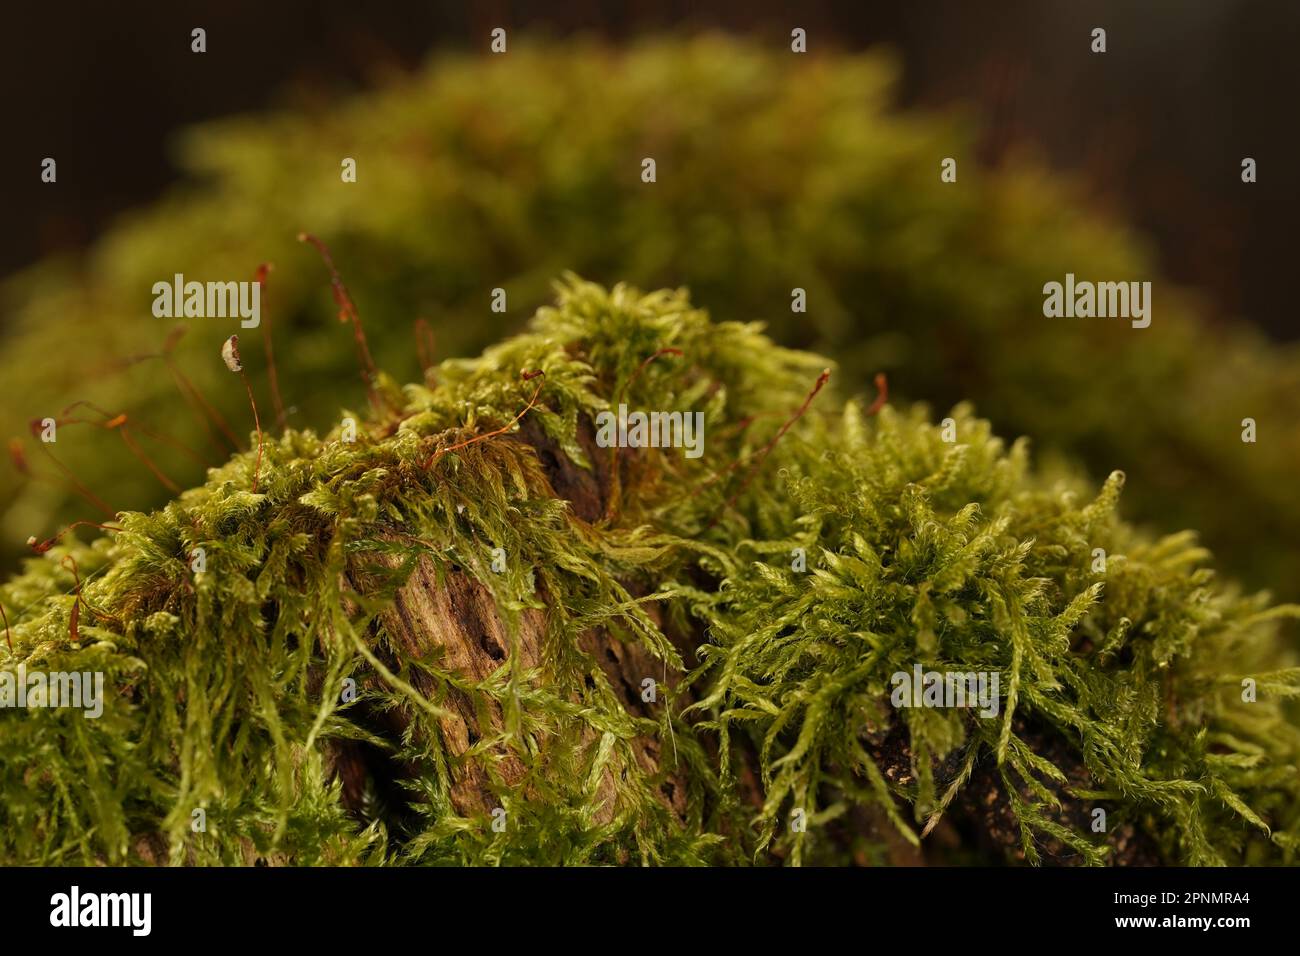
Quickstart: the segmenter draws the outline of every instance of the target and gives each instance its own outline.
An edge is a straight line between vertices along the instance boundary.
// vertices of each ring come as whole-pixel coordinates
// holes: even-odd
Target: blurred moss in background
[[[762,319],[783,344],[815,348],[837,359],[842,389],[869,391],[874,372],[886,371],[894,396],[926,400],[939,410],[967,398],[1007,436],[1029,434],[1040,454],[1081,459],[1098,476],[1125,469],[1128,516],[1162,530],[1197,528],[1232,575],[1288,599],[1299,597],[1300,506],[1292,492],[1300,448],[1300,352],[1270,343],[1254,329],[1206,322],[1193,296],[1161,281],[1139,236],[1088,213],[1088,197],[1025,157],[982,170],[971,155],[976,132],[961,119],[891,112],[895,66],[878,55],[808,55],[708,37],[644,41],[617,49],[593,42],[513,43],[508,57],[440,55],[418,76],[341,106],[210,123],[190,131],[181,145],[190,178],[184,187],[118,225],[83,261],[47,261],[3,286],[3,434],[19,436],[35,480],[10,467],[0,478],[4,561],[12,567],[25,539],[95,511],[70,491],[30,436],[28,423],[85,399],[158,434],[183,440],[215,462],[221,455],[159,359],[133,359],[160,350],[174,322],[152,316],[152,285],[182,272],[188,280],[249,280],[263,260],[275,263],[262,297],[291,424],[323,430],[366,401],[349,332],[335,322],[327,272],[315,252],[294,239],[305,228],[329,243],[364,321],[377,363],[401,380],[419,379],[414,323],[424,318],[435,332],[438,357],[470,353],[514,330],[550,296],[549,281],[567,268],[599,282],[684,287],[718,319]],[[68,425],[52,448],[69,471],[115,509],[144,509],[162,504],[171,494],[108,429]],[[174,361],[243,436],[252,428],[245,394],[219,360],[220,342],[237,330],[266,421],[270,402],[258,331],[212,318],[189,320]],[[1042,285],[1070,273],[1091,281],[1154,281],[1152,325],[1142,330],[1116,319],[1045,319]],[[162,440],[139,439],[163,471],[184,487],[200,481],[201,467]],[[940,182],[940,161],[958,159],[957,183]],[[357,183],[339,179],[344,157],[357,160]],[[640,181],[644,157],[656,159],[657,183]],[[795,287],[807,290],[807,313],[790,311]],[[1258,422],[1258,442],[1242,443],[1241,421]],[[507,313],[489,309],[497,286],[507,292]]]

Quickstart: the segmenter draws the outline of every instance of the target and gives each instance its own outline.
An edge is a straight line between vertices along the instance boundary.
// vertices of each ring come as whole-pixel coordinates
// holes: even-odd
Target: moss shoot
[[[0,648],[3,673],[103,672],[103,716],[56,708],[0,708],[0,858],[4,863],[563,864],[702,864],[997,861],[1220,864],[1293,862],[1300,833],[1300,733],[1283,706],[1300,692],[1300,669],[1285,666],[1278,622],[1297,613],[1219,583],[1191,533],[1152,537],[1116,517],[1122,474],[1096,488],[1060,466],[1036,471],[1023,440],[1008,447],[965,405],[934,422],[925,408],[871,407],[828,386],[809,400],[827,361],[772,344],[754,324],[714,323],[680,291],[607,290],[569,275],[526,330],[469,360],[446,360],[404,388],[379,372],[368,412],[344,410],[331,431],[273,430],[156,512],[122,512],[94,542],[66,535],[0,587],[13,647]],[[594,441],[593,419],[618,405],[704,413],[705,452],[696,459],[675,448],[605,448]],[[999,674],[996,717],[969,709],[891,706],[892,675],[922,670]],[[247,374],[266,373],[246,348]]]
[[[165,436],[194,435],[195,420],[160,358],[120,361],[159,352],[169,323],[147,320],[154,284],[180,273],[195,280],[249,280],[259,262],[274,262],[261,302],[263,319],[281,333],[277,355],[292,426],[313,426],[361,397],[351,341],[320,319],[329,301],[318,256],[293,238],[308,223],[328,239],[340,262],[375,264],[347,277],[373,337],[376,364],[404,381],[416,376],[411,323],[423,315],[437,330],[437,356],[471,355],[512,333],[549,297],[549,282],[567,268],[607,285],[685,286],[720,319],[765,320],[775,341],[832,355],[845,394],[866,390],[875,372],[888,372],[895,393],[945,408],[970,397],[1006,434],[1030,434],[1041,457],[1063,452],[1099,479],[1120,467],[1131,477],[1125,505],[1159,532],[1194,526],[1234,578],[1300,601],[1300,504],[1291,490],[1300,450],[1300,346],[1273,343],[1204,310],[1160,275],[1141,235],[1094,212],[1104,205],[1018,150],[994,170],[976,165],[978,132],[964,119],[894,110],[896,65],[881,55],[814,52],[794,62],[785,46],[707,36],[637,40],[619,48],[589,41],[521,43],[503,57],[439,52],[426,68],[356,98],[293,103],[281,111],[204,123],[176,145],[186,178],[174,191],[121,221],[76,262],[50,260],[0,286],[6,321],[0,363],[13,399],[0,408],[0,439],[24,435],[30,419],[54,416],[73,399],[89,399]],[[28,442],[37,479],[0,467],[0,565],[11,570],[25,537],[85,514],[85,504]],[[175,494],[142,467],[127,467],[115,437],[98,432],[59,443],[60,459],[113,510],[158,508]],[[1042,285],[1065,276],[1153,281],[1153,317],[1147,330],[1120,321],[1046,319]],[[228,387],[201,322],[173,347],[176,361],[230,422],[246,408],[242,392]],[[203,466],[169,445],[146,443],[162,471],[183,488],[202,480]],[[341,184],[338,160],[364,145],[356,183]],[[661,175],[652,188],[639,181],[640,157],[657,156]],[[939,181],[939,157],[960,158],[959,185]],[[220,433],[199,449],[215,465],[231,448]],[[276,408],[264,377],[255,383],[268,419]],[[1258,443],[1239,440],[1245,416],[1258,422]],[[507,312],[487,310],[495,287],[508,293]],[[795,287],[807,292],[807,313],[790,311]],[[258,330],[249,330],[243,351],[255,353]]]

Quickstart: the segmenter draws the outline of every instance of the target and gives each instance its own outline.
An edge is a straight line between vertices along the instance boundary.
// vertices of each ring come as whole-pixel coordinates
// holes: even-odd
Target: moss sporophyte
[[[289,109],[204,123],[183,135],[178,188],[111,228],[88,250],[85,265],[50,258],[6,281],[5,380],[16,399],[0,407],[0,437],[24,433],[28,419],[84,397],[221,461],[242,442],[214,419],[245,423],[246,397],[211,356],[221,337],[238,330],[245,355],[270,321],[283,331],[275,357],[282,381],[315,383],[277,405],[270,364],[252,374],[267,423],[317,426],[338,412],[335,386],[357,375],[355,340],[320,320],[331,294],[315,252],[294,240],[308,208],[340,263],[384,263],[384,269],[350,269],[348,293],[362,308],[375,364],[398,379],[424,382],[433,342],[410,338],[413,319],[433,323],[439,355],[472,355],[518,329],[521,318],[549,300],[549,281],[563,269],[651,288],[681,284],[722,318],[762,319],[778,343],[819,350],[837,360],[836,384],[846,395],[864,390],[878,370],[889,372],[897,401],[927,400],[939,411],[970,397],[1004,435],[1031,435],[1045,467],[1060,454],[1102,476],[1121,463],[1130,477],[1124,505],[1155,529],[1197,528],[1226,575],[1300,600],[1300,500],[1288,493],[1300,451],[1300,354],[1212,313],[1155,269],[1140,231],[1097,210],[1113,207],[1018,150],[958,185],[936,176],[935,158],[976,155],[979,123],[895,108],[898,66],[886,55],[821,53],[804,68],[791,69],[788,52],[763,42],[702,35],[621,43],[533,41],[496,58],[442,51],[421,71],[351,100],[302,102]],[[259,330],[197,317],[188,336],[162,356],[154,344],[168,320],[148,318],[154,283],[197,280],[205,280],[251,280],[252,251],[278,267],[262,286]],[[86,515],[85,498],[43,454],[33,452],[34,480],[17,469],[0,469],[0,507],[13,534],[0,539],[0,559],[16,570],[26,535]],[[59,461],[111,508],[160,509],[175,493],[105,451],[102,430],[57,447]],[[1083,318],[1075,288],[1075,318],[1045,318],[1043,284],[1069,275],[1097,284],[1109,317],[1124,310],[1122,285],[1149,279],[1160,312],[1144,330],[1121,318]],[[374,147],[357,184],[321,191],[319,159],[359,141]],[[161,471],[183,488],[203,482],[205,473],[184,452],[140,440]],[[672,158],[672,175],[645,189],[637,176],[648,145]],[[1216,413],[1199,398],[1231,392],[1232,417]],[[487,291],[509,293],[509,310],[485,310]],[[1260,440],[1243,444],[1236,424],[1250,415]],[[177,403],[172,369],[181,369],[192,389]],[[1117,394],[1138,414],[1116,414]]]
[[[199,483],[152,512],[122,511],[90,543],[65,530],[44,541],[0,591],[7,626],[2,671],[104,675],[103,712],[94,720],[66,708],[0,709],[0,859],[7,863],[576,864],[995,862],[1222,864],[1293,862],[1300,828],[1300,735],[1285,706],[1300,693],[1300,671],[1286,665],[1278,628],[1298,609],[1243,595],[1215,576],[1191,533],[1154,537],[1115,516],[1124,476],[1115,473],[1098,489],[1074,472],[1033,469],[1024,440],[1006,445],[964,404],[935,424],[926,408],[889,405],[882,378],[870,403],[836,393],[826,358],[776,346],[753,324],[711,321],[683,292],[602,288],[567,274],[526,330],[469,359],[446,359],[403,387],[372,365],[356,307],[329,263],[338,314],[350,327],[371,410],[344,413],[331,431],[263,425]],[[600,447],[597,420],[621,407],[696,413],[708,438],[698,458],[650,443]],[[232,342],[225,359],[254,392],[267,378]],[[921,674],[921,685],[895,707],[896,674]],[[223,433],[198,399],[190,403],[211,439]],[[314,384],[284,377],[287,396]],[[194,398],[176,362],[175,387]]]

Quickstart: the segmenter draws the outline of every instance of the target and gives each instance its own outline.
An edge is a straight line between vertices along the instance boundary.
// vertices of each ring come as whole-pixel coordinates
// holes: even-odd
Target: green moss
[[[200,280],[249,278],[263,259],[275,262],[263,307],[274,324],[291,424],[307,427],[363,398],[348,337],[336,334],[320,262],[293,237],[306,227],[331,242],[374,340],[379,364],[402,379],[414,378],[411,320],[423,314],[437,330],[440,355],[471,354],[516,329],[547,298],[550,279],[569,267],[600,282],[687,286],[721,318],[768,321],[777,341],[834,355],[851,392],[885,369],[897,393],[947,406],[970,398],[1006,433],[1032,435],[1040,448],[1084,460],[1098,480],[1119,466],[1133,479],[1127,502],[1160,531],[1196,526],[1236,577],[1298,599],[1300,507],[1288,491],[1300,452],[1300,358],[1244,329],[1205,320],[1195,302],[1159,278],[1139,236],[1085,212],[1086,196],[1021,156],[994,172],[974,163],[970,129],[950,119],[889,112],[895,68],[879,56],[791,56],[785,48],[709,38],[639,42],[623,52],[588,44],[513,43],[508,57],[441,55],[419,74],[347,103],[203,125],[179,144],[188,179],[180,189],[120,224],[80,263],[49,263],[8,285],[3,375],[17,399],[0,412],[2,435],[25,434],[26,422],[85,397],[176,437],[195,436],[195,425],[156,360],[101,378],[113,361],[158,349],[169,324],[149,317],[152,284],[180,272]],[[1068,272],[1092,280],[1153,280],[1153,323],[1143,331],[1112,320],[1044,320],[1041,288]],[[169,494],[107,434],[69,431],[58,451],[75,472],[114,507],[159,506]],[[63,490],[0,473],[8,542],[86,513],[86,506]],[[200,319],[180,347],[177,360],[229,417],[240,416],[243,397],[207,359],[231,329]],[[163,445],[149,448],[183,485],[200,481],[201,469]],[[957,184],[939,182],[939,161],[949,155],[960,161]],[[357,183],[340,183],[338,162],[347,155],[358,160]],[[657,158],[658,183],[640,183],[640,159]],[[808,290],[808,314],[790,314],[794,287]],[[1238,440],[1245,416],[1260,424],[1256,445]],[[510,296],[505,316],[488,310],[495,286]]]
[[[1300,736],[1281,708],[1300,683],[1279,647],[1278,620],[1295,612],[1219,585],[1189,534],[1152,539],[1115,517],[1119,475],[1095,493],[1069,471],[1034,472],[1022,442],[1008,450],[966,406],[954,409],[955,443],[919,408],[870,416],[828,388],[787,431],[750,481],[744,475],[810,391],[824,360],[775,346],[753,326],[712,322],[679,292],[607,291],[571,277],[526,331],[469,360],[444,361],[422,386],[380,382],[384,401],[351,441],[294,430],[268,439],[254,495],[254,452],[238,454],[158,512],[121,514],[119,531],[88,545],[67,538],[0,588],[13,633],[3,669],[105,671],[109,694],[100,720],[73,710],[0,710],[0,856],[6,863],[171,862],[404,863],[724,863],[881,858],[885,844],[852,825],[857,812],[879,812],[913,843],[923,822],[958,809],[972,773],[993,772],[1029,859],[1049,845],[1092,863],[1111,859],[1106,838],[1063,822],[1052,804],[1105,808],[1173,862],[1291,862],[1300,830]],[[603,474],[582,438],[592,415],[623,398],[636,408],[704,411],[707,453],[693,460],[672,449],[625,452],[616,463],[622,495],[588,520],[555,494],[539,440],[568,468]],[[487,590],[511,645],[499,668],[477,680],[444,660],[435,640],[418,652],[391,630],[387,613],[417,571],[443,584],[464,578]],[[889,708],[889,675],[912,665],[1003,673],[1000,720],[980,720],[968,712]],[[628,706],[581,639],[596,630],[614,636],[659,668],[661,695],[648,715]],[[330,757],[350,741],[402,768],[392,790],[349,804]],[[465,750],[451,745],[441,719],[457,699],[469,700],[485,733]],[[884,766],[880,740],[900,738],[908,774]],[[537,662],[521,652],[521,634],[543,621]],[[469,775],[483,798],[470,808],[452,790]],[[687,790],[679,810],[661,794],[669,776]],[[1259,701],[1241,701],[1241,677],[1258,681]],[[488,438],[528,407],[524,428]],[[811,821],[806,833],[787,826],[795,808]],[[807,572],[791,570],[793,548],[806,549]],[[1091,570],[1096,547],[1110,556],[1104,574]],[[362,691],[354,701],[338,694],[349,677]],[[192,832],[195,809],[206,810],[206,831]],[[506,810],[505,830],[492,829],[495,808]],[[648,741],[658,765],[638,759]],[[922,843],[939,860],[953,851]]]

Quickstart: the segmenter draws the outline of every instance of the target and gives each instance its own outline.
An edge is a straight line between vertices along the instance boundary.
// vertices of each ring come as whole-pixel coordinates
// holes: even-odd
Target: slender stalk
[[[528,413],[535,405],[544,384],[542,381],[537,387],[525,407],[505,425],[490,432],[486,433],[437,451],[426,464],[426,468],[431,466],[440,458],[446,454],[495,437],[508,431]],[[522,374],[524,382],[545,374],[543,370],[536,370]]]
[[[107,517],[111,518],[115,516],[116,512],[82,483],[71,469],[56,457],[45,442],[39,442],[39,447],[46,456],[66,478],[74,491],[103,513]]]
[[[427,321],[423,318],[418,318],[414,324],[417,355],[422,374],[422,379],[426,384],[430,384],[430,376],[433,363],[433,357],[436,352],[436,339]]]
[[[78,568],[75,560],[71,554],[65,554],[60,561],[61,565],[69,566],[74,576],[74,605],[69,618],[69,637],[72,642],[79,643],[79,622],[81,603],[81,581]],[[64,565],[69,561],[71,565]]]
[[[110,532],[119,532],[123,530],[121,527],[105,525],[86,520],[77,520],[66,526],[53,536],[43,541],[39,541],[33,536],[29,537],[27,544],[38,554],[43,554],[49,551],[66,534],[78,527],[91,527]]]
[[[621,509],[621,478],[619,472],[619,446],[616,441],[611,447],[609,453],[610,481],[609,497],[605,516],[607,520],[614,521]],[[681,357],[684,353],[678,348],[666,347],[659,349],[643,360],[620,389],[614,402],[615,408],[619,405],[632,385],[649,365],[660,357],[667,356]]]
[[[269,312],[261,321],[263,346],[267,361],[268,377],[276,419],[277,430],[283,431],[286,421],[286,415],[278,385],[278,376],[274,356]],[[274,269],[274,264],[265,262],[258,266],[254,279],[262,288],[263,298],[265,291],[265,280],[268,273]]]
[[[792,425],[800,419],[829,379],[831,372],[829,368],[823,371],[800,407],[791,418],[786,421],[771,440],[754,456],[755,460],[737,489],[718,510],[708,526],[711,529],[717,525],[725,511],[733,505],[752,480],[767,456]]]
[[[74,409],[84,406],[104,418],[104,422],[95,422],[84,419],[66,417],[59,420],[58,424],[86,424],[117,432],[125,445],[134,457],[148,468],[153,475],[173,494],[179,494],[182,488],[164,473],[144,450],[136,443],[127,426],[128,418],[126,413],[112,415],[93,403],[85,400],[76,402],[64,409],[63,415],[68,416]],[[200,464],[204,464],[193,451],[176,441],[141,427],[140,431],[184,451]]]
[[[222,354],[223,359],[228,368],[239,375],[246,389],[253,415],[257,437],[257,453],[252,484],[252,493],[257,493],[259,484],[260,466],[262,461],[264,440],[259,417],[251,385],[243,368],[238,347],[238,335],[231,335],[223,345]]]
[[[331,274],[331,289],[335,302],[339,309],[338,317],[340,322],[350,322],[353,328],[356,345],[362,368],[362,376],[366,385],[369,399],[376,410],[380,408],[379,398],[375,386],[377,371],[372,358],[357,310],[335,265],[330,252],[325,243],[316,237],[306,232],[300,232],[297,237],[299,241],[308,243],[315,247],[320,254]]]

